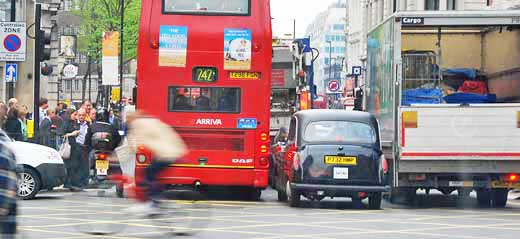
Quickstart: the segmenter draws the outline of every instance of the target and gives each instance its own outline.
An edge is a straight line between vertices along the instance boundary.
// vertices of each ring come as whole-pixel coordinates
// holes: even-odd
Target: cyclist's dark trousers
[[[154,160],[151,165],[147,167],[146,171],[145,180],[148,185],[149,185],[149,190],[148,188],[147,193],[149,198],[153,198],[160,194],[161,192],[161,186],[157,181],[157,176],[160,172],[168,167],[171,163],[172,162],[164,162],[156,160]]]

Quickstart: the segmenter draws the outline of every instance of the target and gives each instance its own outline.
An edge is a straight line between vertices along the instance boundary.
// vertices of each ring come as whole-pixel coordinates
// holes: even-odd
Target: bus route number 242
[[[207,83],[212,83],[216,81],[218,76],[217,69],[213,67],[195,67],[193,71],[193,80],[194,82]]]

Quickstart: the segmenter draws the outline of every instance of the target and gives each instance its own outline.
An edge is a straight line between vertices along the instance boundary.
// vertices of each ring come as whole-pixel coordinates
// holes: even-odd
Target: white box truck
[[[483,206],[505,207],[509,190],[519,188],[520,162],[520,11],[423,11],[419,12],[397,12],[368,33],[368,55],[364,105],[366,110],[376,115],[379,120],[390,171],[389,179],[393,189],[391,195],[392,199],[403,195],[412,200],[418,189],[436,189],[447,195],[457,190],[460,197],[467,197],[472,190],[476,191],[479,204]]]

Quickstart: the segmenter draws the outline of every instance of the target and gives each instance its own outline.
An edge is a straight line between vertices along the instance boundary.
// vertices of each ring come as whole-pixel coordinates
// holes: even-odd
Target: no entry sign
[[[0,40],[2,43],[0,49],[0,61],[25,61],[26,55],[26,24],[22,22],[0,22]]]

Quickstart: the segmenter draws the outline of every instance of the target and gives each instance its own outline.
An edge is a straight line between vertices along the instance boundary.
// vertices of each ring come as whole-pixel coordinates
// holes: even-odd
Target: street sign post
[[[341,82],[337,80],[332,80],[328,82],[327,87],[327,93],[332,94],[341,93]]]
[[[67,64],[63,69],[63,74],[64,78],[73,78],[77,76],[78,72],[78,67],[72,64]]]
[[[17,64],[11,63],[6,63],[5,66],[5,72],[4,76],[5,82],[16,82],[17,80]]]
[[[0,22],[0,39],[1,43],[0,50],[0,61],[18,61],[18,62],[26,60],[26,23],[20,22]]]
[[[360,76],[362,73],[362,67],[360,66],[353,66],[352,69],[352,75],[356,76]]]

